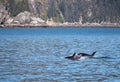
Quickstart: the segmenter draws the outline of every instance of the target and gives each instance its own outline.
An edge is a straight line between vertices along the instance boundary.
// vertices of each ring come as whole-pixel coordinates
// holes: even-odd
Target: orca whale
[[[94,56],[96,52],[96,51],[91,54],[83,53],[78,53],[77,56],[75,52],[72,56],[69,56],[65,57],[65,58],[73,60],[75,60],[79,59],[83,57],[94,57]]]
[[[65,58],[73,60],[76,60],[80,58],[81,56],[80,55],[76,55],[76,53],[75,53],[71,56],[69,56],[65,57]]]
[[[96,51],[91,54],[92,55],[85,53],[79,53],[77,54],[82,56],[80,57],[94,57],[96,52]]]

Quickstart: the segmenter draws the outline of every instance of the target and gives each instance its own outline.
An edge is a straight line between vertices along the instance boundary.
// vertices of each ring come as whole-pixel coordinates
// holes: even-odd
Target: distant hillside
[[[7,10],[9,13],[11,17],[17,16],[20,12],[27,11],[31,12],[34,16],[38,16],[43,19],[46,20],[50,18],[57,22],[77,22],[79,21],[83,23],[87,23],[87,22],[91,23],[95,22],[99,23],[103,22],[120,23],[120,0],[0,0],[1,5],[2,4],[4,3],[5,4],[3,5],[8,7]]]

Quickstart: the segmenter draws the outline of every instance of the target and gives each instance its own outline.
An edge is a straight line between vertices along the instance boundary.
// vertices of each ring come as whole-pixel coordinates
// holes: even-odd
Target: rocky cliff
[[[19,15],[19,14],[25,12],[25,14],[24,14],[26,18],[24,19],[27,19],[23,21],[26,23],[30,23],[33,22],[29,16],[34,17],[40,19],[39,21],[43,20],[47,21],[45,20],[51,19],[56,22],[72,22],[89,23],[101,23],[105,22],[114,23],[120,23],[120,0],[0,0],[0,20],[1,24],[7,21],[7,23],[16,23],[16,20],[19,20],[20,22]],[[11,22],[10,20],[11,17]],[[26,13],[27,12],[29,13]]]

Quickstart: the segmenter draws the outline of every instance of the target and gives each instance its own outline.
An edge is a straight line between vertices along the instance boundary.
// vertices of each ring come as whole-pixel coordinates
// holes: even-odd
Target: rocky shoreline
[[[120,24],[116,25],[112,24],[106,25],[101,25],[87,24],[51,24],[53,25],[45,24],[7,24],[3,25],[0,25],[0,28],[17,28],[15,27],[20,28],[35,28],[33,27],[42,28],[49,28],[60,27],[58,28],[62,27],[66,28],[67,27],[74,27],[78,28],[87,27],[93,28],[96,27],[100,28],[104,27],[109,28],[116,28],[114,27],[119,28],[120,28]]]
[[[82,21],[76,22],[66,22],[60,23],[59,21],[59,23],[54,21],[52,18],[45,20],[44,20],[37,16],[32,15],[30,12],[26,11],[20,13],[16,16],[14,17],[10,17],[7,12],[6,10],[6,15],[4,16],[3,16],[1,24],[0,22],[0,27],[3,28],[9,27],[12,28],[18,27],[23,28],[30,28],[37,27],[41,28],[45,27],[43,28],[52,27],[120,27],[120,24],[118,23],[103,22],[99,23],[92,23],[86,22],[88,23],[82,23]],[[2,16],[2,15],[0,15],[1,18]],[[3,15],[4,15],[4,13],[2,13]],[[5,13],[5,10],[4,11]]]
[[[68,1],[70,0],[1,0],[0,3],[0,27],[6,28],[8,27],[13,28],[18,27],[22,28],[37,27],[41,28],[42,27],[120,27],[120,22],[119,7],[119,2],[117,1],[104,1],[98,2],[100,1],[84,0],[80,1],[74,0]]]

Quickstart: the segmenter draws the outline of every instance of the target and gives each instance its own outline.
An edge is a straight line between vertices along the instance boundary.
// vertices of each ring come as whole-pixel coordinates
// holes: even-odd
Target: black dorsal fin
[[[75,51],[74,54],[71,56],[75,56],[76,55]]]
[[[92,56],[94,56],[96,52],[96,51],[92,53]]]

